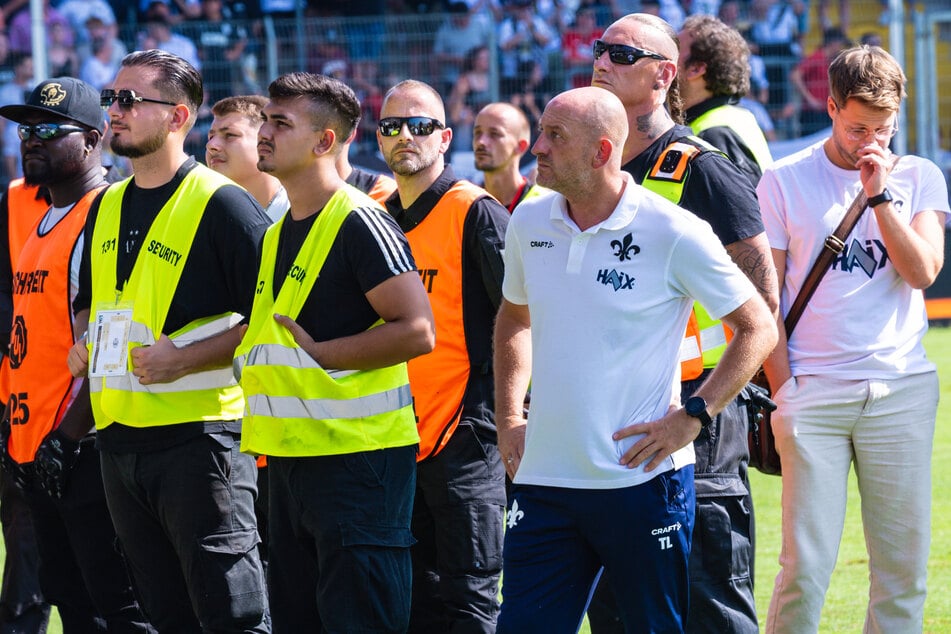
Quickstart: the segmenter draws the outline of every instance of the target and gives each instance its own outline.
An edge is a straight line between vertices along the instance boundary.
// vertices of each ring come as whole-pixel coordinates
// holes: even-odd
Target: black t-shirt
[[[762,171],[752,151],[737,132],[728,126],[713,126],[695,134],[721,151],[749,178],[751,185],[755,188],[762,175]],[[731,97],[713,97],[688,109],[685,114],[685,118],[688,125],[706,112],[725,105],[736,105],[739,100]]]
[[[393,218],[381,210],[372,208],[360,208],[352,211],[342,224],[311,291],[295,321],[316,341],[325,341],[357,334],[366,330],[380,318],[366,298],[366,293],[391,277],[416,270],[408,242]],[[318,214],[314,214],[302,220],[294,220],[288,212],[281,228],[273,281],[275,294],[278,293]]]
[[[689,164],[683,195],[678,204],[709,223],[723,244],[728,245],[757,235],[765,231],[755,191],[747,177],[725,156],[715,151],[704,151],[693,158]],[[640,185],[663,151],[672,143],[693,133],[687,126],[677,125],[660,137],[647,149],[622,167],[631,174]]]
[[[494,392],[492,368],[492,335],[495,316],[501,303],[504,268],[502,257],[505,234],[510,215],[506,209],[487,193],[472,204],[463,224],[463,257],[462,270],[463,318],[466,342],[471,364],[470,376],[464,399],[462,421],[472,423],[486,430],[494,430]],[[449,166],[438,178],[408,209],[403,210],[397,191],[386,202],[387,211],[393,214],[403,231],[409,232],[422,221],[457,180]]]
[[[369,194],[380,177],[377,173],[370,172],[354,167],[346,179],[346,183],[356,188],[364,193]]]
[[[206,206],[174,295],[162,333],[168,335],[197,319],[230,312],[249,316],[257,274],[258,248],[262,237],[270,222],[256,201],[243,189],[236,185],[225,185],[214,192]],[[120,288],[128,278],[147,232],[161,208],[175,192],[187,173],[198,166],[194,158],[189,158],[169,182],[156,188],[144,189],[131,182],[123,195],[117,255],[117,278]],[[203,433],[225,430],[240,431],[240,422],[205,423],[197,422],[156,427],[136,428],[116,423],[98,432],[102,449],[120,452],[164,449]],[[93,231],[102,199],[101,195],[92,205],[87,219],[78,293],[73,304],[74,312],[91,308],[91,274],[90,253]]]

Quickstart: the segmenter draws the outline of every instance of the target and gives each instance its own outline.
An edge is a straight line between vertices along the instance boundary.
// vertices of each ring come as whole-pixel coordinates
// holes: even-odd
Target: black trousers
[[[102,482],[99,455],[92,437],[81,442],[81,451],[62,499],[53,499],[34,485],[28,497],[32,512],[40,560],[39,574],[41,587],[47,600],[57,607],[65,633],[105,631],[123,633],[137,633],[154,631],[148,624],[135,599],[128,573],[117,547],[115,531],[106,503]]]
[[[410,631],[421,634],[434,632],[459,633],[495,632],[499,607],[498,596],[502,562],[502,550],[506,496],[505,475],[494,434],[461,422],[447,444],[437,455],[418,463],[412,530],[417,542],[411,550],[413,563],[413,601]]]
[[[203,435],[164,450],[133,453],[101,452],[103,481],[110,512],[143,610],[159,632],[173,634],[197,632],[267,632],[265,588],[253,506],[256,493],[256,467],[254,458],[239,451],[237,435],[224,432]]]

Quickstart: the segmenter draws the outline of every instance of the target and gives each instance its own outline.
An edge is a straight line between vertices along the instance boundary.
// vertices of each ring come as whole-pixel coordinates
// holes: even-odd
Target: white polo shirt
[[[532,341],[532,401],[527,428],[526,447],[515,481],[522,484],[595,489],[618,488],[640,484],[662,472],[694,462],[693,443],[676,452],[653,472],[623,467],[618,460],[639,437],[614,442],[611,433],[635,422],[653,421],[663,416],[672,403],[679,404],[679,351],[694,297],[716,318],[731,312],[755,295],[755,289],[735,265],[707,223],[638,185],[625,173],[626,187],[619,204],[607,220],[582,232],[568,216],[564,197],[554,192],[523,201],[513,215],[506,234],[504,296],[509,302],[530,307]]]

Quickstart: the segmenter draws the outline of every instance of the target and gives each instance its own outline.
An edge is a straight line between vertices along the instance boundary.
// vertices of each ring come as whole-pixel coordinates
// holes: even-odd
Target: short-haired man
[[[256,276],[255,255],[269,220],[247,191],[185,154],[184,143],[203,97],[201,76],[186,60],[155,49],[128,54],[110,87],[100,93],[111,121],[113,152],[130,158],[135,175],[106,189],[89,210],[78,291],[74,304],[78,321],[88,316],[89,336],[71,348],[68,361],[75,377],[88,374],[108,505],[144,611],[159,631],[267,631],[265,591],[253,505],[256,488],[255,459],[239,451],[243,396],[230,368],[233,352],[240,339],[240,316],[250,314]]]
[[[250,323],[234,360],[247,399],[242,442],[243,451],[268,455],[270,512],[269,567],[271,616],[275,632],[405,632],[409,624],[411,583],[410,526],[414,490],[417,435],[405,360],[432,350],[435,334],[431,310],[404,235],[380,205],[343,181],[335,165],[360,118],[360,105],[351,89],[337,80],[308,73],[290,73],[271,82],[258,144],[259,168],[279,178],[289,194],[290,210],[265,236]]]
[[[625,106],[630,131],[623,149],[623,168],[638,182],[709,222],[732,259],[749,278],[774,313],[779,308],[775,275],[754,189],[747,178],[725,155],[694,135],[688,127],[677,124],[682,110],[677,78],[678,42],[676,32],[668,23],[653,15],[630,14],[612,23],[596,44],[592,83],[617,95]],[[717,416],[710,428],[702,431],[695,441],[697,460],[695,467],[697,517],[691,563],[691,614],[686,625],[688,632],[733,632],[755,634],[758,628],[753,591],[752,565],[754,558],[752,500],[747,479],[749,410],[746,390]],[[682,398],[686,400],[701,386],[724,352],[729,333],[698,304],[682,349]],[[613,631],[599,627],[601,620],[595,610],[591,620],[595,634]]]
[[[497,102],[486,105],[476,116],[473,128],[473,146],[475,167],[484,173],[484,188],[507,208],[510,214],[520,202],[530,195],[536,195],[541,191],[520,173],[520,159],[529,149],[531,142],[531,133],[529,121],[521,109],[507,102]]]
[[[681,632],[687,617],[689,557],[694,516],[693,440],[737,394],[777,340],[773,317],[751,283],[733,264],[707,223],[638,185],[620,166],[629,124],[621,101],[598,87],[571,90],[554,98],[543,111],[533,152],[538,160],[538,182],[556,192],[524,202],[513,216],[506,236],[504,300],[495,327],[495,359],[499,446],[514,484],[505,543],[502,609],[497,632],[564,631],[579,624],[602,567],[610,572],[625,631]],[[682,337],[694,299],[701,301],[735,331],[720,364],[683,408],[676,383]],[[531,379],[533,403],[526,422],[522,416],[522,401]]]
[[[224,98],[212,105],[214,118],[208,132],[206,147],[206,164],[212,169],[226,176],[246,189],[254,198],[273,222],[279,220],[287,210],[289,205],[286,192],[278,179],[258,169],[257,134],[263,120],[262,111],[268,99],[260,95],[244,95]]]
[[[788,343],[781,327],[780,342],[765,366],[778,408],[771,419],[783,465],[783,552],[767,619],[766,632],[815,632],[819,629],[820,614],[842,536],[849,472],[853,462],[861,496],[863,527],[869,555],[870,587],[865,630],[871,632],[922,632],[931,519],[931,456],[939,389],[934,366],[927,358],[921,341],[928,325],[922,291],[934,282],[944,262],[944,224],[949,212],[947,184],[938,166],[917,156],[896,157],[887,148],[896,128],[906,79],[897,61],[881,48],[864,46],[845,50],[834,58],[829,69],[830,93],[826,106],[833,125],[830,137],[779,162],[765,172],[757,189],[781,285],[783,314],[787,312],[827,237],[833,233],[856,195],[865,194],[868,206],[812,297]]]
[[[695,134],[727,155],[750,180],[755,188],[764,169],[772,164],[772,159],[766,139],[753,114],[739,105],[740,99],[748,93],[750,84],[749,47],[740,33],[711,15],[697,14],[687,18],[679,34],[679,47],[678,74],[681,94],[686,111],[685,120]]]
[[[85,222],[92,201],[106,185],[100,150],[105,126],[97,89],[72,77],[58,77],[39,83],[24,104],[0,107],[0,115],[17,123],[25,185],[45,187],[52,201],[12,259],[11,242],[0,242],[0,261],[14,263],[13,270],[0,266],[0,288],[12,294],[13,325],[9,351],[8,383],[3,399],[8,402],[11,431],[3,450],[27,492],[40,559],[39,578],[44,597],[57,608],[66,631],[95,631],[104,623],[112,631],[149,631],[149,626],[138,607],[124,563],[114,547],[115,531],[106,503],[95,436],[89,433],[94,424],[85,381],[72,378],[63,361],[78,335],[86,331],[85,321],[74,323],[69,303],[75,295]],[[17,224],[5,222],[11,210],[18,214],[27,211],[10,206],[6,197],[0,210],[6,228]]]
[[[381,151],[396,180],[399,189],[385,203],[407,235],[436,319],[436,349],[430,354],[409,361],[409,371],[421,439],[413,520],[413,607],[410,631],[423,633],[453,631],[494,632],[497,616],[505,498],[504,470],[497,449],[494,417],[491,339],[494,315],[501,299],[503,240],[509,214],[487,191],[456,177],[443,160],[452,138],[452,130],[445,127],[445,109],[441,96],[428,84],[408,79],[389,89],[384,99],[377,137]]]

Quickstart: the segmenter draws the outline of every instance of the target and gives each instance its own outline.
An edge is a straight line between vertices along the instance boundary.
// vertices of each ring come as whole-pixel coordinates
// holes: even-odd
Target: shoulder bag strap
[[[845,246],[845,241],[857,223],[867,206],[867,197],[863,188],[853,201],[842,220],[834,232],[825,239],[822,250],[810,271],[784,322],[787,339],[791,334],[798,322],[806,306],[826,272],[830,269],[833,259],[843,251]],[[900,157],[894,156],[888,168],[889,173],[897,163]]]

